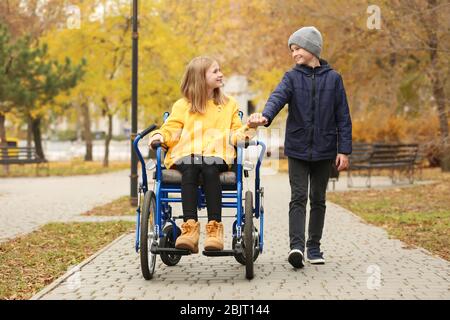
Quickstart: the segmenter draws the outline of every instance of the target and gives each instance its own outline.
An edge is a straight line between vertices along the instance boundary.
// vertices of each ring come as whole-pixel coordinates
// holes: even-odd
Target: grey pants
[[[308,240],[306,244],[307,247],[319,247],[323,229],[325,216],[326,207],[325,202],[327,185],[330,173],[331,162],[335,160],[324,160],[312,162],[297,159],[289,157],[288,160],[289,176],[291,191],[291,200],[289,206],[289,227],[290,249],[300,249],[303,253],[305,248],[305,236],[306,208],[308,193],[308,186],[310,183],[310,189],[309,196],[311,209],[308,230]]]

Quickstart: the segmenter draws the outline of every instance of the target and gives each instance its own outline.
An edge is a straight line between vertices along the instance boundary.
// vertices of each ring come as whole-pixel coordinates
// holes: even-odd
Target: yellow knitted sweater
[[[228,102],[223,105],[215,105],[212,99],[208,101],[206,111],[204,114],[190,112],[190,103],[184,98],[176,101],[169,116],[160,129],[152,132],[152,136],[158,133],[162,135],[165,143],[168,148],[164,163],[166,168],[170,168],[177,160],[185,156],[193,154],[218,157],[224,159],[227,164],[231,165],[236,157],[234,146],[237,142],[246,138],[252,139],[256,135],[256,130],[247,126],[242,124],[241,120],[238,114],[239,109],[235,99],[228,97]]]

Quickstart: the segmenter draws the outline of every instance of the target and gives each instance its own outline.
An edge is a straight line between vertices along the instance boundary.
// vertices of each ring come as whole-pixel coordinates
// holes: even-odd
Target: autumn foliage
[[[153,122],[162,123],[161,113],[170,109],[174,101],[180,97],[179,85],[185,65],[195,56],[204,54],[216,57],[226,77],[235,74],[247,76],[254,94],[254,103],[259,111],[282,76],[293,64],[287,45],[288,36],[302,26],[314,25],[322,32],[324,43],[322,57],[343,76],[354,125],[354,137],[356,141],[417,142],[435,145],[440,153],[444,152],[448,137],[449,57],[450,45],[450,4],[441,0],[381,0],[374,6],[359,0],[324,1],[318,5],[314,0],[223,0],[211,1],[148,0],[139,2],[139,128]],[[20,0],[0,1],[0,18],[8,27],[15,38],[29,33],[37,43],[47,43],[52,60],[63,61],[67,57],[77,64],[85,57],[88,73],[75,89],[61,93],[52,106],[44,106],[40,110],[43,128],[56,119],[68,119],[72,124],[82,117],[87,131],[91,120],[116,116],[126,119],[130,118],[131,32],[130,1],[115,0],[107,1],[55,0],[47,1],[44,10],[37,0],[30,0],[28,9],[24,10]],[[77,17],[66,7],[68,3],[79,12],[79,27],[70,27]],[[5,116],[10,119],[21,119],[10,109]],[[45,19],[40,19],[34,12],[43,12]],[[19,124],[7,130],[18,130]]]

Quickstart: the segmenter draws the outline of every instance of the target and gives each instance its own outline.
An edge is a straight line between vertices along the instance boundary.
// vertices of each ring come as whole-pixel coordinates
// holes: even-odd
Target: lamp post
[[[138,0],[133,0],[132,5],[132,96],[131,125],[131,163],[130,186],[130,201],[133,206],[137,205],[137,183],[138,179],[137,170],[137,156],[133,149],[133,142],[137,134],[137,130],[138,86]]]

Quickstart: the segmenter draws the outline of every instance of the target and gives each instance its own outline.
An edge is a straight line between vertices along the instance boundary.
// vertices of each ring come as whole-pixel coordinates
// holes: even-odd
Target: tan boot
[[[206,231],[205,250],[223,250],[224,245],[223,232],[223,224],[214,220],[210,220],[206,226]]]
[[[200,231],[200,223],[194,219],[190,219],[181,225],[181,235],[177,239],[175,244],[175,248],[180,249],[186,249],[194,253],[198,253],[198,246]]]

